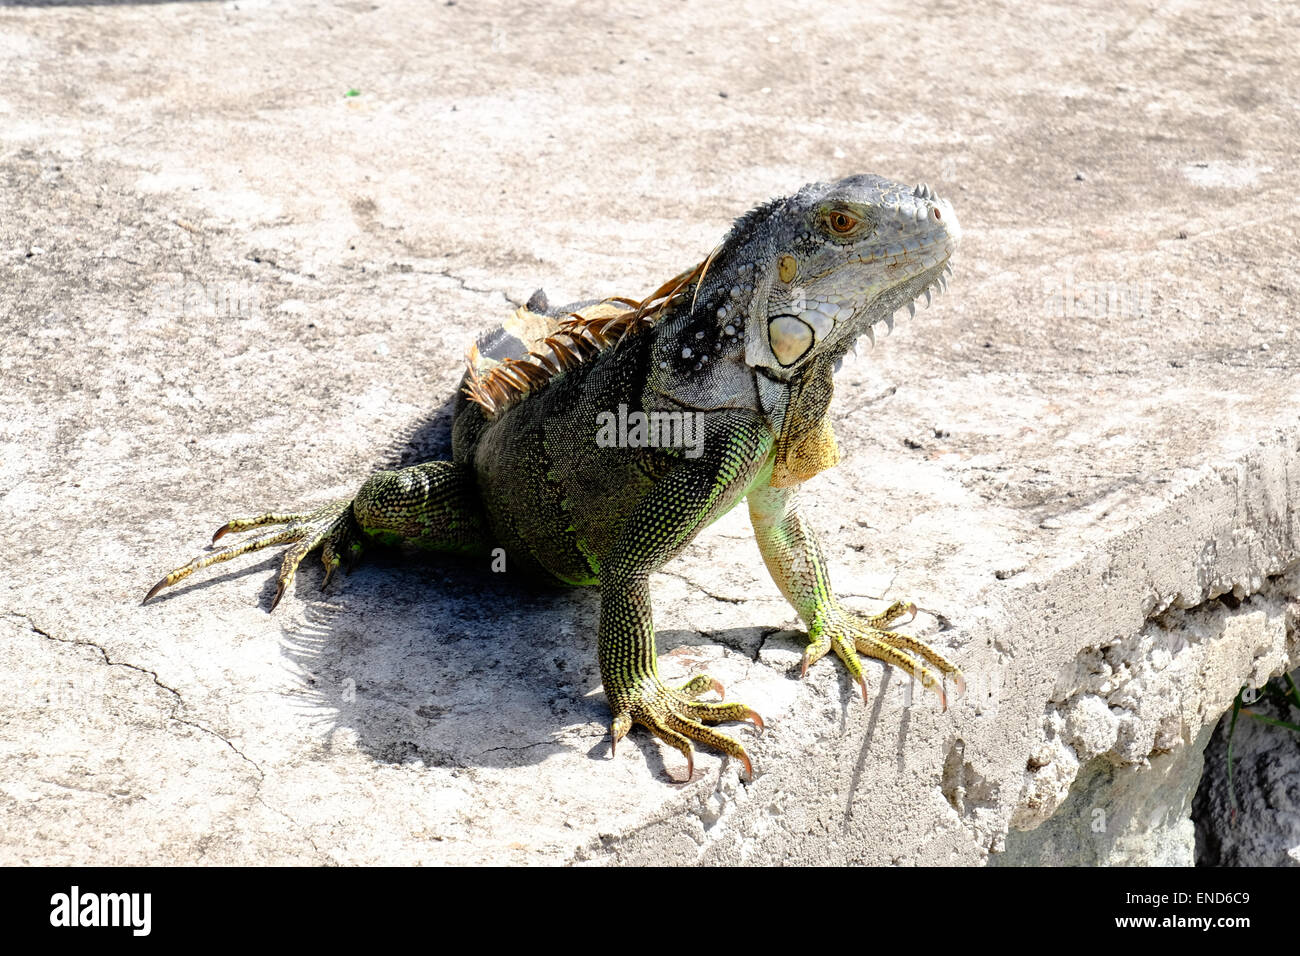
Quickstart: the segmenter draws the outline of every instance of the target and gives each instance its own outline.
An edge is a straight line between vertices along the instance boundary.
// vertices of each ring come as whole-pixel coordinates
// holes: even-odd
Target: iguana
[[[798,484],[836,463],[839,456],[829,417],[833,371],[858,338],[882,321],[892,330],[894,313],[945,285],[961,229],[950,205],[924,184],[912,188],[870,174],[810,185],[745,213],[708,257],[639,301],[620,297],[551,309],[541,292],[472,348],[454,411],[451,459],[373,474],[354,496],[301,514],[273,513],[229,521],[212,538],[266,526],[284,526],[197,558],[165,575],[144,601],[197,570],[272,545],[289,544],[280,568],[274,610],[305,556],[320,547],[327,581],[345,556],[355,558],[368,540],[480,555],[501,547],[511,563],[571,584],[600,587],[597,660],[611,712],[611,748],[638,723],[684,754],[691,779],[694,740],[738,758],[752,779],[752,764],[741,744],[708,725],[743,719],[764,727],[758,713],[742,703],[698,699],[722,684],[703,673],[677,687],[666,687],[659,676],[648,578],[743,498],[769,574],[809,629],[800,673],[833,649],[867,697],[859,653],[904,668],[941,695],[946,677],[962,692],[962,672],[932,647],[889,628],[916,610],[900,601],[874,617],[859,616],[837,602],[818,540],[802,516],[796,497]]]

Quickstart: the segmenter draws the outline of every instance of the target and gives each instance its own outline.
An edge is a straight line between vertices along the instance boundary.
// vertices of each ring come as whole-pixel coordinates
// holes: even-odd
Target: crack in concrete
[[[109,793],[91,788],[85,787],[78,787],[68,784],[46,777],[38,777],[40,782],[53,787],[78,793],[84,793],[89,795],[102,797],[109,800],[114,799],[113,795]]]
[[[518,752],[554,743],[550,740],[516,746],[505,745],[489,748],[478,753],[477,756],[482,756],[486,754],[504,750]]]
[[[161,680],[156,671],[129,662],[113,660],[102,646],[90,640],[63,638],[54,635],[41,627],[26,614],[10,612],[10,617],[21,619],[32,632],[55,643],[92,648],[99,653],[105,665],[112,667],[123,667],[148,676],[155,685],[169,694],[174,698],[173,710],[167,717],[177,723],[194,728],[221,741],[225,746],[255,770],[258,775],[254,790],[253,799],[267,809],[283,817],[300,830],[317,854],[321,852],[310,831],[286,812],[270,805],[260,792],[267,775],[258,762],[249,757],[230,740],[219,732],[200,723],[178,716],[178,711],[186,706],[182,693]]]
[[[97,256],[91,257],[90,261],[94,262],[103,261],[110,261],[128,264],[140,269],[146,268],[145,264],[124,256],[109,254],[102,254]]]
[[[259,793],[255,793],[255,800],[268,810],[281,816],[299,830],[300,830],[317,854],[321,854],[321,850],[316,843],[309,829],[304,826],[293,817],[285,811],[271,805]]]
[[[265,779],[265,773],[257,762],[251,759],[222,734],[197,722],[178,716],[178,711],[185,706],[184,698],[179,691],[163,682],[155,671],[127,662],[113,660],[102,646],[92,641],[57,637],[37,625],[27,614],[19,614],[11,615],[23,619],[31,631],[47,639],[58,643],[92,648],[98,652],[107,666],[114,667],[123,667],[148,676],[156,686],[175,697],[175,703],[168,719],[192,727],[221,741],[233,752],[255,769],[259,776],[259,782]]]
[[[735,604],[744,603],[752,599],[747,597],[731,597],[718,594],[700,585],[685,575],[678,572],[670,571],[666,571],[661,569],[659,573],[675,577],[682,581],[688,585],[695,588],[713,599],[726,603]]]
[[[522,307],[523,303],[517,301],[499,289],[481,288],[469,285],[466,279],[454,273],[449,269],[445,268],[437,271],[411,270],[417,274],[438,275],[456,282],[462,290],[480,294],[498,294],[516,309]]]
[[[254,251],[246,254],[243,259],[258,265],[266,265],[279,272],[306,280],[318,281],[316,274],[301,271],[292,267],[283,265],[275,260]]]
[[[892,385],[874,395],[863,399],[856,403],[847,413],[850,416],[889,399],[897,393],[899,386]]]
[[[772,626],[772,627],[763,628],[759,638],[757,648],[752,659],[752,663],[758,663],[767,642],[776,634],[789,632],[792,629]]]

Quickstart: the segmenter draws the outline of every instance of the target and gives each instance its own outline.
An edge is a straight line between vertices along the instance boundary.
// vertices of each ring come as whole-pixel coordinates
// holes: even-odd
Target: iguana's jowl
[[[750,760],[741,744],[708,725],[726,721],[762,719],[747,705],[697,700],[722,686],[705,674],[672,689],[659,678],[648,580],[650,574],[685,548],[703,528],[745,498],[761,552],[776,584],[810,629],[803,670],[833,649],[866,694],[859,653],[907,669],[942,698],[946,678],[962,689],[961,671],[932,647],[890,629],[910,608],[900,602],[874,618],[854,614],[836,601],[819,543],[798,509],[796,485],[835,463],[839,456],[829,418],[833,372],[843,354],[880,322],[892,328],[894,313],[943,287],[961,231],[951,206],[925,185],[911,187],[865,175],[810,186],[746,213],[711,254],[640,301],[620,297],[552,309],[540,293],[472,349],[453,424],[453,459],[373,475],[353,497],[300,514],[271,513],[227,523],[216,536],[276,525],[274,530],[198,558],[164,576],[144,600],[201,568],[271,545],[290,543],[279,573],[278,603],[303,558],[319,546],[328,573],[373,540],[472,554],[504,547],[513,561],[566,582],[598,586],[602,596],[597,659],[611,711],[614,743],[638,722],[685,755],[690,778],[693,740],[735,756],[752,776]],[[692,414],[692,449],[645,438],[610,442],[607,422],[614,411],[651,425]]]

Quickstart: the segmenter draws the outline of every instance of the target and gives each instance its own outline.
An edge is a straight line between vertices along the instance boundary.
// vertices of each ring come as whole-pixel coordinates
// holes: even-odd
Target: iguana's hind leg
[[[326,573],[322,588],[345,557],[356,559],[368,539],[387,544],[405,543],[428,549],[474,553],[488,550],[490,537],[475,486],[472,469],[456,463],[439,460],[395,471],[378,472],[366,481],[353,499],[336,501],[310,512],[293,514],[273,512],[229,521],[214,534],[213,543],[225,535],[274,525],[283,527],[199,557],[168,573],[146,594],[145,601],[196,571],[266,547],[288,543],[277,577],[277,592],[272,605],[273,610],[292,581],[303,558],[319,547]]]
[[[940,653],[918,639],[888,629],[903,617],[915,615],[915,605],[898,601],[881,614],[866,618],[842,607],[833,594],[823,553],[815,535],[802,519],[794,488],[754,488],[748,497],[751,520],[762,556],[775,582],[808,627],[809,642],[802,659],[801,675],[830,650],[835,651],[859,686],[865,703],[868,694],[858,653],[892,664],[917,677],[925,688],[937,691],[946,710],[945,678],[951,678],[959,694],[965,691],[962,672]]]

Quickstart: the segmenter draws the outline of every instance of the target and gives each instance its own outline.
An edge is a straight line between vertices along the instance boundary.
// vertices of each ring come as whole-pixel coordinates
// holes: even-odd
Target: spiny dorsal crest
[[[532,312],[525,306],[516,310],[513,316],[523,324],[545,320],[549,330],[526,344],[529,350],[527,359],[508,358],[496,363],[482,356],[476,342],[466,355],[468,373],[463,391],[470,400],[481,406],[489,417],[494,417],[560,373],[581,365],[628,336],[638,334],[656,324],[668,310],[701,285],[709,265],[717,253],[716,249],[704,261],[670,279],[643,300],[638,301],[623,297],[611,297],[558,319]]]

